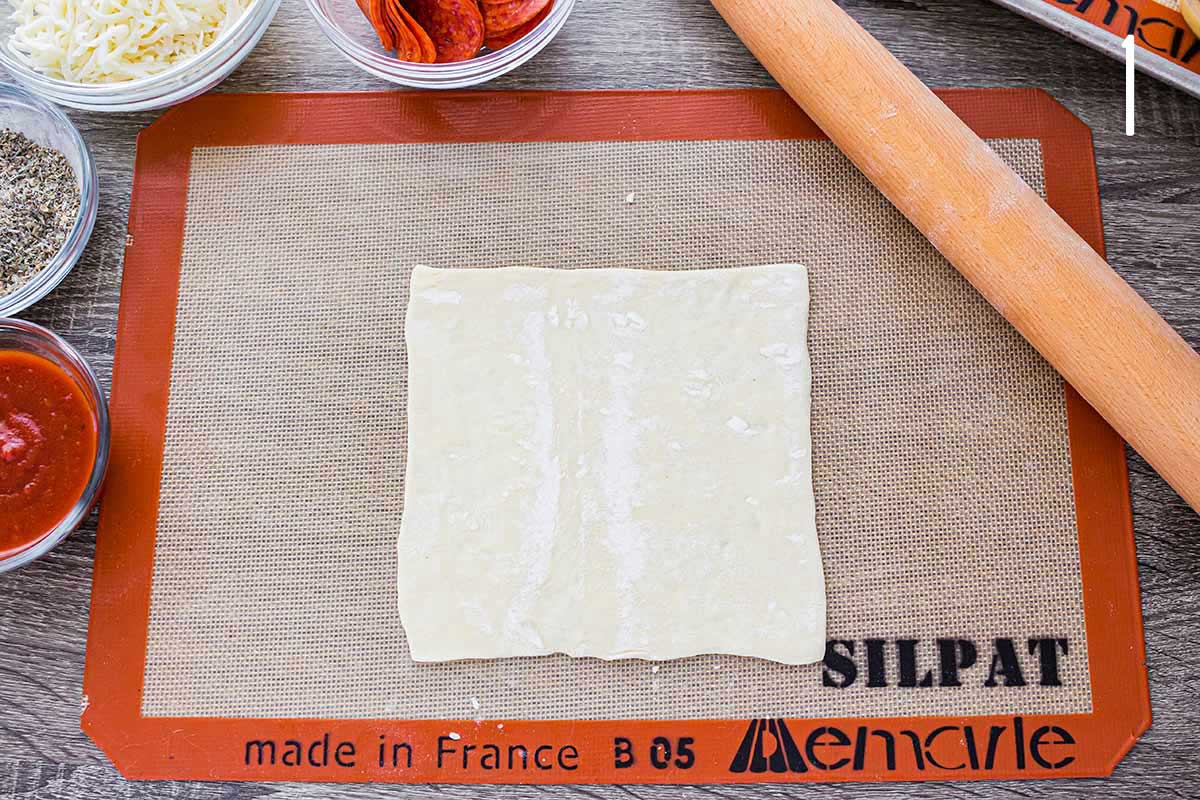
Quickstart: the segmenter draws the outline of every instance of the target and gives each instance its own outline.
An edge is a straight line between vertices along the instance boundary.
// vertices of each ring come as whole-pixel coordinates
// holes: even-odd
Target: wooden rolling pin
[[[932,243],[1076,389],[1195,509],[1200,510],[1200,356],[1031,189],[918,79],[831,0],[712,0],[713,5],[770,73],[843,152]]]

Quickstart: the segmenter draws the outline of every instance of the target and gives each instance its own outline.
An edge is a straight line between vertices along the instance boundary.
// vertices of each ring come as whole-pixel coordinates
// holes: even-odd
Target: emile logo
[[[810,770],[863,772],[868,769],[893,773],[901,770],[919,773],[930,771],[950,773],[961,771],[983,772],[1014,767],[1018,770],[1037,769],[1049,772],[1063,769],[1076,761],[1078,744],[1070,731],[1058,724],[1027,724],[1026,718],[1015,716],[1006,721],[991,719],[981,723],[943,724],[928,729],[896,725],[892,727],[832,724],[794,720],[795,736],[783,719],[756,719],[750,722],[728,769],[732,773],[777,774],[806,773]]]
[[[799,773],[807,771],[807,767],[795,742],[783,719],[756,719],[751,722],[729,768],[731,773],[781,773],[792,772]]]

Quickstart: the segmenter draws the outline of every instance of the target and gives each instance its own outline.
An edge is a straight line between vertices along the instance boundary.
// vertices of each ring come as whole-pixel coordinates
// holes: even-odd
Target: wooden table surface
[[[94,520],[50,556],[23,570],[0,576],[0,798],[150,798],[531,797],[581,798],[718,796],[941,797],[1200,797],[1200,519],[1137,456],[1131,456],[1132,489],[1155,725],[1107,781],[708,788],[634,787],[428,787],[267,784],[126,784],[78,727],[94,539]],[[1095,133],[1109,260],[1194,346],[1200,345],[1200,101],[1139,76],[1137,137],[1124,136],[1122,65],[982,0],[846,0],[846,8],[930,86],[1043,87],[1085,121]],[[498,88],[617,88],[761,86],[773,83],[704,0],[583,0],[561,35],[536,59],[493,85]],[[84,259],[59,289],[23,316],[54,328],[84,352],[107,385],[111,369],[135,136],[156,114],[107,115],[72,113],[97,158],[102,198],[96,230]],[[227,91],[382,90],[390,86],[357,70],[327,43],[300,0],[285,0],[273,25],[252,55],[220,89]]]

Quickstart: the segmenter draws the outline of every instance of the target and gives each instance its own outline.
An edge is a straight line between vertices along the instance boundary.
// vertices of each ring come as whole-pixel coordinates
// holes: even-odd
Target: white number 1
[[[1135,129],[1135,116],[1134,112],[1135,102],[1134,85],[1135,77],[1135,54],[1136,46],[1133,34],[1124,39],[1122,46],[1126,50],[1125,71],[1125,115],[1126,119],[1125,130],[1127,136],[1133,136]]]

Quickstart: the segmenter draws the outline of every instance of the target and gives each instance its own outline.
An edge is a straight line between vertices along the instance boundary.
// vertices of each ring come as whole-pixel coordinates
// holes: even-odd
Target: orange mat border
[[[1107,775],[1150,723],[1150,710],[1124,443],[1069,387],[1066,394],[1093,700],[1093,713],[1065,715],[788,720],[805,771],[731,773],[730,762],[747,732],[747,721],[504,721],[503,729],[490,722],[143,717],[141,707],[160,480],[190,158],[193,147],[231,145],[445,142],[824,138],[816,126],[782,93],[773,89],[637,92],[480,92],[205,96],[168,112],[139,136],[112,389],[112,461],[100,518],[84,686],[83,728],[129,779],[539,783],[733,783],[827,780],[900,780]],[[938,95],[984,138],[1036,138],[1042,142],[1048,202],[1098,251],[1104,247],[1090,129],[1048,95],[1037,90],[948,90]],[[338,741],[355,742],[355,766],[246,765],[246,741],[259,739],[323,741],[328,734],[331,759]],[[525,743],[540,763],[526,770],[438,768],[436,741],[453,729],[462,737],[451,746]],[[379,767],[374,753],[381,736],[412,745],[412,768]],[[973,767],[964,748],[973,741],[982,754],[989,732],[1001,728],[992,768]],[[614,738],[630,739],[638,758],[633,767],[614,769]],[[558,750],[533,751],[541,743],[576,748],[575,770],[554,763]],[[890,732],[897,740],[897,763],[890,769],[882,746],[867,731]],[[867,746],[859,765],[833,728],[855,738],[861,726]],[[1033,733],[1046,727],[1037,750],[1046,767],[1031,757]],[[664,764],[662,743],[660,736],[677,752]],[[692,754],[681,758],[680,739]],[[1067,731],[1074,744],[1059,744]]]

